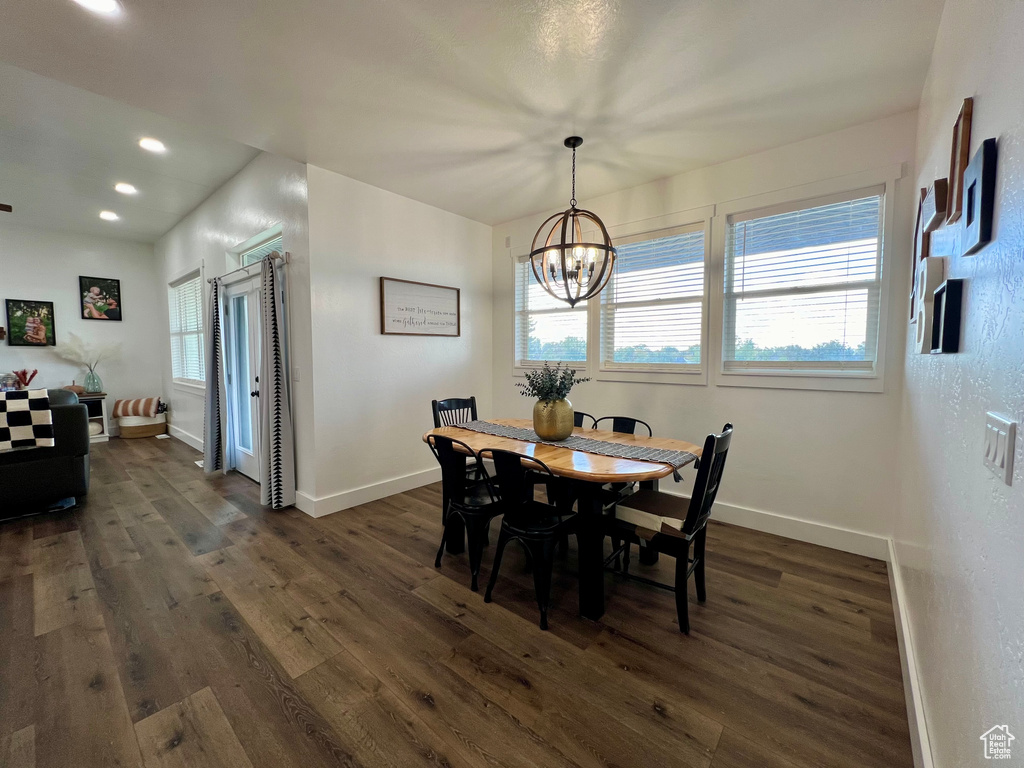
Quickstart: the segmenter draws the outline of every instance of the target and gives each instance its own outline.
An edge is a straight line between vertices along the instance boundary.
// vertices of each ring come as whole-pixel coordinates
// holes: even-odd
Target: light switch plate
[[[984,464],[1007,485],[1012,485],[1013,465],[1017,424],[1009,418],[990,412],[987,415],[984,445]]]

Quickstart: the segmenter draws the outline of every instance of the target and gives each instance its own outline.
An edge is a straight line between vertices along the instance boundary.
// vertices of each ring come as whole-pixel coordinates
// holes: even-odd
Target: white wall
[[[221,275],[238,265],[230,253],[244,242],[276,226],[282,226],[283,246],[292,259],[287,271],[289,297],[288,320],[292,366],[304,371],[311,369],[311,350],[306,165],[263,152],[158,241],[154,249],[160,262],[159,300],[155,303],[163,324],[164,387],[171,401],[170,417],[172,433],[195,445],[201,445],[203,434],[204,391],[175,384],[171,381],[167,297],[167,284],[198,267],[204,267],[204,278]],[[313,492],[313,391],[310,377],[300,377],[292,392],[298,488]]]
[[[112,411],[115,399],[159,395],[165,393],[161,376],[163,319],[155,309],[159,302],[159,282],[157,265],[151,245],[126,241],[63,233],[0,224],[0,325],[8,326],[1,300],[11,298],[53,301],[57,347],[37,348],[10,346],[9,340],[0,342],[0,373],[25,368],[39,370],[32,387],[58,388],[76,381],[82,385],[87,369],[60,359],[54,351],[68,341],[68,334],[73,333],[90,343],[121,343],[121,358],[104,362],[96,369],[108,394],[108,412]],[[119,322],[90,321],[82,318],[78,279],[80,275],[115,278],[121,281],[123,321]]]
[[[974,256],[951,259],[950,274],[967,279],[961,354],[935,357],[907,353],[905,403],[902,424],[902,509],[897,519],[895,547],[904,583],[935,766],[982,765],[980,735],[994,725],[1007,723],[1017,738],[1012,751],[1024,754],[1024,491],[1024,453],[1018,432],[1013,487],[1007,487],[982,467],[982,444],[986,410],[1005,413],[1020,421],[1024,414],[1024,103],[1024,4],[1007,0],[947,0],[919,113],[917,187],[948,176],[952,126],[964,97],[975,97],[971,156],[985,138],[998,137],[995,241]]]
[[[313,166],[308,166],[310,247],[313,320],[313,382],[316,406],[316,497],[299,498],[299,507],[313,514],[324,514],[436,480],[436,463],[420,436],[432,426],[429,401],[445,397],[476,395],[484,413],[490,413],[491,375],[491,227]],[[379,277],[383,276],[455,286],[461,289],[462,335],[458,338],[385,336],[380,333]]]
[[[887,269],[895,271],[890,293],[891,328],[886,365],[885,393],[876,394],[660,384],[593,382],[578,387],[570,397],[576,407],[596,415],[634,415],[652,424],[656,434],[698,441],[730,420],[736,428],[729,470],[719,501],[719,516],[751,523],[750,509],[880,536],[890,536],[894,506],[896,449],[893,428],[899,419],[903,341],[903,298],[909,289],[909,253],[907,239],[901,236],[887,245]],[[595,199],[582,198],[582,205],[596,212],[610,227],[811,183],[913,162],[916,113],[907,113]],[[514,389],[512,256],[529,252],[530,242],[545,213],[494,227],[494,415],[528,417],[533,404]],[[910,227],[912,183],[897,182],[896,233]],[[849,537],[837,540],[825,529],[820,541],[883,554],[881,539]],[[586,175],[580,175],[580,191],[586,195]],[[505,248],[505,236],[511,236],[511,248]],[[785,533],[787,521],[775,521]]]

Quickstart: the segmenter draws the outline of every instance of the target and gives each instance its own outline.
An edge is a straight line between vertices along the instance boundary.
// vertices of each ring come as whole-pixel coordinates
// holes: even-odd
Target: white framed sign
[[[460,288],[382,277],[380,279],[381,303],[381,333],[392,335],[461,336]]]

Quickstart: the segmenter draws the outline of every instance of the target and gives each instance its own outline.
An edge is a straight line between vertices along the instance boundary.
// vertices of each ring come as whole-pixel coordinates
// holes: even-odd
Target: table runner
[[[677,470],[697,458],[694,454],[685,451],[624,444],[573,435],[562,441],[550,441],[540,438],[533,429],[510,426],[481,420],[477,420],[457,425],[457,428],[518,440],[548,445],[617,458],[668,464]]]

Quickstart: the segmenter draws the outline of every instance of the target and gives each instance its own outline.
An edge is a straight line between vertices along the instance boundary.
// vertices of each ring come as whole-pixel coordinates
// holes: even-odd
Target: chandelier
[[[572,136],[565,139],[564,145],[572,150],[572,195],[569,209],[548,218],[539,228],[533,240],[530,261],[535,277],[548,293],[572,306],[596,295],[605,287],[611,277],[616,257],[616,251],[605,226],[596,214],[578,208],[575,194],[576,150],[583,142],[582,137]],[[585,235],[590,238],[591,242],[585,241]]]

